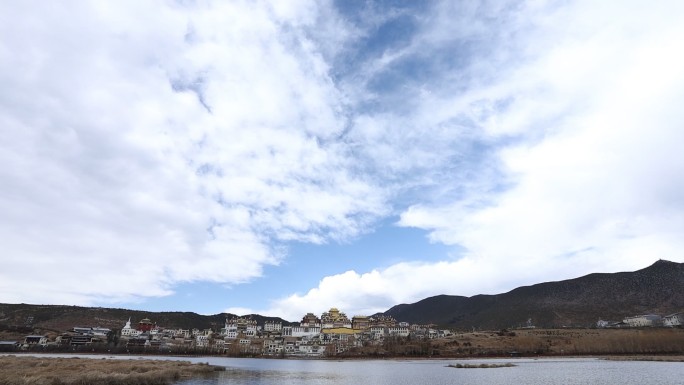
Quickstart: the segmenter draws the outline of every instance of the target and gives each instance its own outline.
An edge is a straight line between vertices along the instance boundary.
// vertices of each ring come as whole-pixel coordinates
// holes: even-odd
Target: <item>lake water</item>
[[[684,385],[684,363],[663,362],[610,361],[591,358],[580,358],[558,359],[554,358],[532,359],[523,358],[476,360],[361,360],[357,361],[262,359],[208,357],[146,357],[148,359],[172,359],[213,364],[227,367],[226,371],[209,378],[183,381],[176,385],[254,385],[258,384],[299,385],[506,385],[514,384],[529,385],[614,385],[642,385],[646,384],[669,385]],[[459,369],[446,366],[457,363],[471,364],[488,363],[513,363],[515,367],[479,369]],[[117,359],[138,357],[108,356]],[[93,358],[102,358],[102,356],[89,356]]]
[[[495,385],[500,384],[557,385],[587,384],[600,385],[606,384],[633,385],[655,384],[660,385],[684,385],[684,363],[611,361],[595,359],[514,359],[474,361],[444,360],[384,360],[348,361],[247,359],[204,358],[195,361],[227,366],[227,371],[211,379],[186,381],[181,385],[238,385],[271,384],[288,385],[292,384],[325,385],[357,385],[361,384],[376,385]],[[479,369],[461,369],[446,367],[459,362],[471,364],[480,363],[514,363],[515,367]]]

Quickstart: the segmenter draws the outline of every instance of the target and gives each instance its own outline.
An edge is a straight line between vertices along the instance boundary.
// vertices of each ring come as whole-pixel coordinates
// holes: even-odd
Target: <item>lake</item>
[[[176,360],[206,363],[223,366],[228,369],[210,378],[181,381],[176,385],[295,385],[456,385],[576,385],[642,385],[646,384],[669,385],[684,385],[684,363],[667,362],[610,361],[593,358],[542,358],[538,359],[524,358],[475,360],[448,359],[444,360],[312,360],[262,359],[211,357],[181,357],[145,356],[146,359]],[[459,369],[446,366],[455,363],[472,364],[497,364],[513,363],[515,367],[479,369]],[[140,358],[137,356],[104,356],[113,359]],[[103,356],[78,355],[79,357],[102,359]],[[48,356],[74,357],[75,355],[54,354]]]
[[[247,359],[215,358],[200,358],[193,361],[225,366],[227,371],[212,379],[186,381],[181,385],[243,385],[264,384],[357,385],[361,384],[376,385],[452,385],[456,384],[471,385],[523,384],[532,385],[612,384],[629,385],[657,384],[662,385],[684,385],[684,363],[658,362],[611,361],[589,358],[557,359],[537,359],[457,360],[374,360],[352,361]],[[518,366],[508,368],[464,369],[451,368],[446,365],[458,363],[505,363],[509,362]]]

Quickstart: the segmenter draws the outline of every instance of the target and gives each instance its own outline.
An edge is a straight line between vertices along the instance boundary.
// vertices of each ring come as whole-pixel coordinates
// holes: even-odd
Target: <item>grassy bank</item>
[[[181,379],[196,376],[206,375],[224,368],[203,364],[192,364],[188,362],[179,361],[97,359],[61,358],[51,358],[20,356],[0,356],[0,385],[151,385],[167,385]]]
[[[608,357],[603,358],[607,360],[620,361],[646,361],[669,362],[684,362],[684,356],[630,356]]]
[[[430,341],[430,348],[443,356],[506,356],[514,352],[521,355],[547,355],[552,356],[565,355],[604,356],[613,355],[684,355],[684,329],[645,328],[643,329],[540,329],[488,332],[460,333],[450,338]]]

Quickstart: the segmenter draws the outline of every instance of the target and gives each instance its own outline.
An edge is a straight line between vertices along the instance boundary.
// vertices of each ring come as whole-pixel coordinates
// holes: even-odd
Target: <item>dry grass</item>
[[[178,361],[99,359],[59,358],[49,358],[22,356],[0,356],[0,385],[166,385],[183,378],[194,376],[204,375],[224,368],[201,364],[192,364],[188,362]]]
[[[503,356],[513,352],[525,355],[636,355],[642,356],[663,355],[675,356],[684,354],[684,329],[646,328],[642,329],[547,329],[515,330],[511,333],[487,332],[461,333],[449,338],[433,341],[432,346],[440,351],[441,356]]]
[[[603,359],[609,360],[616,361],[647,361],[670,362],[684,362],[684,356],[621,356],[617,357],[607,357]]]

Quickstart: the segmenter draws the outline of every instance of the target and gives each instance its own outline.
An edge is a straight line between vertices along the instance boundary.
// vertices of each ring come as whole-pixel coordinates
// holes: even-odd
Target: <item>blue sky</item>
[[[307,312],[319,313],[335,306],[350,314],[370,314],[437,294],[467,295],[504,292],[521,285],[576,277],[587,273],[636,270],[661,258],[684,263],[683,143],[684,56],[680,48],[684,33],[681,2],[591,1],[198,1],[158,1],[142,2],[0,2],[0,242],[0,302],[86,305],[174,311],[258,313],[296,320]]]

